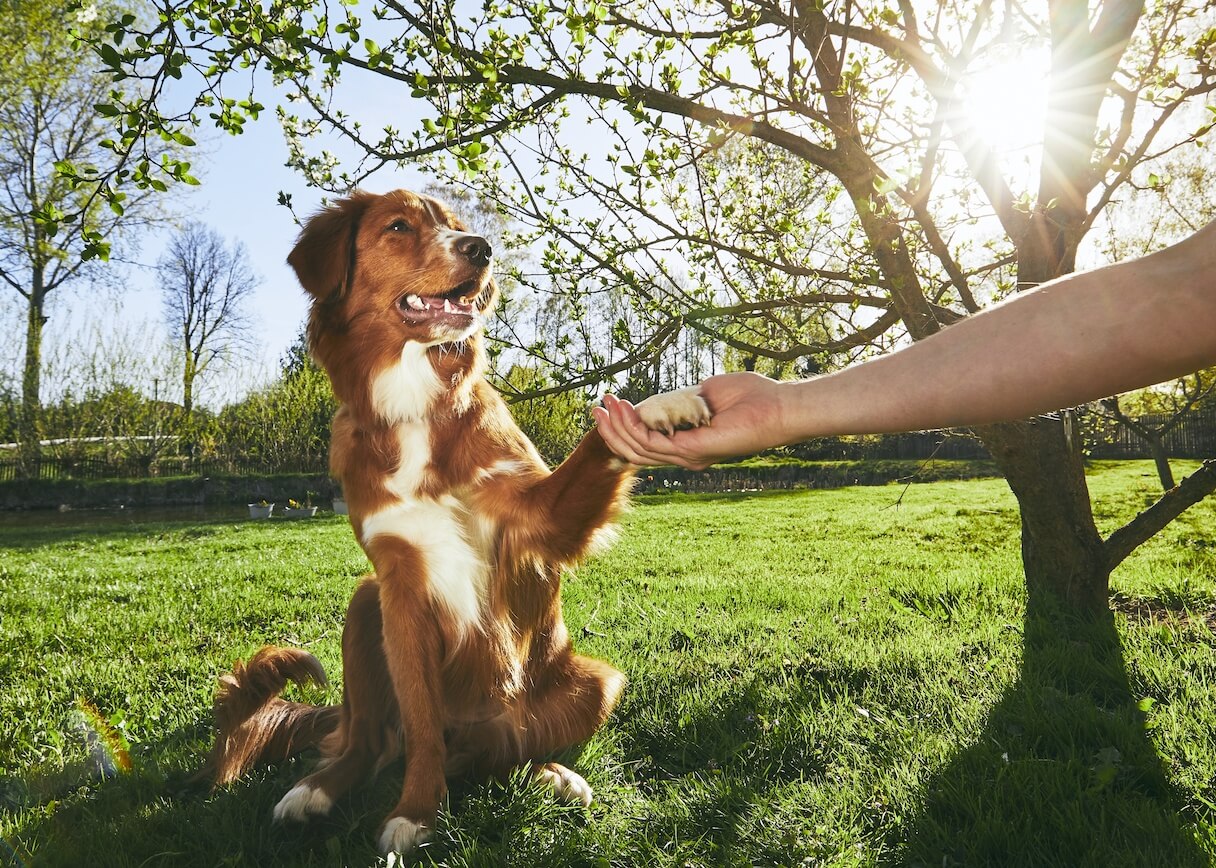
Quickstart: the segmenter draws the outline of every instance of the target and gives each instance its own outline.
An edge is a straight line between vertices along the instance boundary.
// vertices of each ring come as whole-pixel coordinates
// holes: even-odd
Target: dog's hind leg
[[[400,753],[399,717],[382,645],[379,585],[375,579],[369,577],[358,586],[348,607],[342,642],[344,681],[342,724],[321,744],[322,768],[304,779],[285,795],[274,809],[275,821],[291,820],[298,821],[328,813],[336,799],[371,777]]]
[[[454,773],[470,770],[503,778],[515,767],[534,762],[533,777],[562,801],[591,804],[592,790],[581,776],[560,764],[546,761],[555,754],[590,738],[613,710],[625,685],[625,676],[605,662],[568,653],[567,658],[549,668],[537,678],[531,690],[510,710],[494,720],[471,726],[456,734],[449,745],[450,771]]]

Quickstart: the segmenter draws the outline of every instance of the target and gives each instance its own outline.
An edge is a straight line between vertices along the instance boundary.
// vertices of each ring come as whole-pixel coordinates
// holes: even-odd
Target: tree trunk
[[[1002,471],[1019,504],[1022,525],[1021,546],[1029,601],[1039,603],[1052,596],[1080,613],[1096,613],[1108,608],[1110,570],[1102,539],[1094,522],[1084,471],[1079,438],[1068,438],[1061,420],[1043,419],[989,426],[977,431]]]
[[[1176,484],[1169,461],[1168,454],[1162,436],[1148,438],[1148,444],[1163,490],[1168,491],[1174,488]]]
[[[195,378],[196,370],[192,349],[187,341],[185,356],[185,360],[183,372],[183,407],[187,417],[191,416],[193,405],[193,383]]]
[[[22,407],[19,426],[19,453],[18,476],[24,479],[38,479],[41,469],[41,401],[40,396],[41,374],[41,338],[46,319],[44,315],[45,292],[43,270],[36,266],[33,271],[33,279],[29,297],[27,316],[26,351],[22,378]]]

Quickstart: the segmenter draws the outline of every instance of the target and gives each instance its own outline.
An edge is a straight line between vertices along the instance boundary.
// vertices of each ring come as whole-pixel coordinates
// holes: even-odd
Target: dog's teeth
[[[463,306],[469,306],[471,303],[470,299],[466,296],[462,296],[458,299],[458,303]]]
[[[444,312],[449,313],[453,312],[452,306],[449,300],[445,299],[444,302]]]
[[[418,310],[422,310],[426,309],[426,305],[423,302],[420,297],[414,294],[410,294],[406,300],[408,305],[412,308]]]

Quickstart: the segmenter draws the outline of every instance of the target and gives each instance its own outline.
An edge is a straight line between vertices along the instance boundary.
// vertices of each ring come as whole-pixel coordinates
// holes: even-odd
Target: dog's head
[[[287,260],[312,300],[309,322],[309,341],[313,354],[329,374],[338,398],[349,405],[369,401],[369,408],[383,417],[417,414],[419,401],[426,406],[438,392],[452,389],[480,368],[483,358],[480,341],[484,318],[496,300],[497,288],[491,274],[492,248],[485,238],[471,233],[440,201],[400,189],[380,196],[359,191],[318,212],[307,222]],[[416,395],[408,400],[400,396],[401,389]]]

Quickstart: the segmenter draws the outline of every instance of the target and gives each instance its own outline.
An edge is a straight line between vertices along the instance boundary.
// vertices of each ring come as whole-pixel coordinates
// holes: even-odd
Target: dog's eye
[[[412,227],[405,220],[398,219],[393,222],[387,227],[387,231],[394,232],[404,233],[412,231]]]

